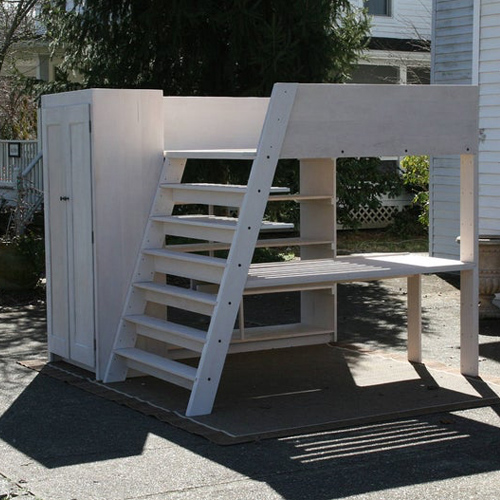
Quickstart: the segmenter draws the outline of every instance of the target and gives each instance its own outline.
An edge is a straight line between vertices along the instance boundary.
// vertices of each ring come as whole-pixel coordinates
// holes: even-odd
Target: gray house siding
[[[433,9],[431,84],[472,84],[473,50],[473,0],[434,0]],[[460,249],[455,241],[460,232],[459,217],[459,157],[433,157],[430,182],[430,225],[429,229],[430,251],[432,255],[441,257],[458,258]]]
[[[479,234],[500,234],[500,0],[482,0],[480,12],[480,40],[479,49],[478,80],[480,88],[480,99],[479,126],[483,131],[484,140],[480,143],[479,162]]]
[[[475,6],[472,0],[434,0],[433,46],[432,63],[432,82],[436,84],[479,84],[480,101],[479,110],[479,125],[482,139],[480,143],[478,159],[479,165],[479,233],[499,235],[500,231],[500,0],[476,0]],[[433,255],[447,257],[458,257],[458,247],[454,242],[454,236],[459,233],[458,177],[459,173],[458,159],[448,158],[435,158],[433,163],[430,216],[430,250]],[[475,25],[473,15],[477,15]]]

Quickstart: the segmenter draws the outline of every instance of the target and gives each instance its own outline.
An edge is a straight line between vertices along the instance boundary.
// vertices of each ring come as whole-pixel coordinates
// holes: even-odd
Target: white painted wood
[[[290,289],[300,289],[302,285],[314,284],[323,287],[341,282],[367,281],[371,280],[444,272],[467,270],[472,269],[476,264],[459,261],[429,257],[419,254],[364,254],[356,256],[342,256],[332,259],[297,260],[285,262],[254,264],[250,266],[245,290],[259,293]]]
[[[258,240],[257,239],[256,248],[273,248],[280,247],[284,248],[296,246],[307,246],[318,245],[322,246],[330,244],[330,240],[325,239],[321,240],[291,237],[293,238],[282,237],[284,238],[273,238]],[[177,244],[167,245],[166,248],[176,251],[187,252],[198,252],[222,250],[227,250],[230,248],[230,244],[217,243],[197,243],[193,244]]]
[[[184,97],[165,97],[163,101],[164,131],[164,149],[169,151],[176,150],[203,150],[226,149],[241,150],[256,149],[262,129],[268,106],[269,98]],[[182,153],[180,157],[188,157]]]
[[[460,329],[460,370],[462,374],[472,376],[478,376],[479,372],[479,363],[478,320],[478,311],[479,305],[478,294],[479,284],[478,269],[462,271],[460,283],[461,288]]]
[[[172,190],[171,196],[175,204],[204,204],[217,206],[236,207],[240,207],[246,192],[246,186],[237,185],[189,183],[177,184],[172,184],[162,183],[161,188],[167,190]],[[288,193],[290,189],[279,187],[272,187],[270,200],[277,201],[298,200],[298,197],[288,198],[286,194],[278,197],[275,193]]]
[[[150,218],[153,222],[161,223],[164,227],[165,233],[176,236],[226,243],[231,243],[238,224],[238,218],[208,215],[186,215],[184,216],[155,216]],[[293,229],[293,224],[268,221],[261,221],[259,225],[260,231],[276,231]]]
[[[207,315],[211,315],[216,303],[216,295],[201,292],[170,285],[164,285],[148,282],[142,283],[134,283],[134,288],[141,291],[144,295],[146,301],[166,305]]]
[[[113,214],[118,221],[128,220],[131,210],[121,207],[122,213],[103,197],[101,182],[109,173],[94,166],[94,190],[99,201],[92,206],[98,244],[111,253],[103,258],[96,249],[96,299],[109,306],[115,270],[122,283],[131,283],[123,308],[123,319],[116,324],[116,337],[105,380],[122,380],[131,368],[192,389],[186,414],[191,416],[209,413],[212,408],[226,355],[230,349],[249,350],[326,342],[335,330],[335,283],[409,276],[409,358],[420,359],[420,274],[457,270],[463,272],[465,283],[462,312],[462,337],[464,370],[473,371],[474,355],[474,315],[470,310],[474,301],[474,292],[470,286],[477,275],[475,251],[470,229],[475,227],[474,182],[470,167],[472,155],[476,150],[477,122],[471,112],[477,100],[477,90],[466,87],[417,88],[402,91],[371,86],[357,86],[319,85],[278,84],[274,89],[260,138],[249,139],[256,129],[263,103],[247,128],[241,115],[228,118],[234,128],[238,144],[231,142],[227,129],[208,136],[187,133],[189,120],[185,120],[176,140],[192,143],[176,145],[176,153],[166,155],[162,173],[154,176],[156,192],[148,221],[141,221],[145,231],[142,242],[135,238],[136,265],[129,281],[113,264],[118,240],[107,248],[102,231],[106,226],[100,221]],[[462,216],[464,244],[461,261],[409,254],[335,257],[335,163],[330,156],[364,155],[414,151],[406,143],[412,141],[419,148],[425,141],[426,152],[467,153],[463,158],[462,187],[472,181],[472,189],[462,194],[464,211],[471,207],[472,213]],[[301,261],[250,265],[259,233],[268,226],[275,230],[288,225],[262,223],[278,159],[292,154],[301,160],[301,193],[287,197],[301,202],[301,243],[305,244]],[[220,148],[247,149],[258,144],[258,148],[247,187],[180,186],[188,148],[209,158],[221,157]],[[302,290],[301,327],[282,326],[260,331],[246,329],[238,342],[233,339],[233,329],[243,294]],[[239,219],[210,216],[173,216],[173,207],[187,196],[189,204],[193,202],[197,190],[207,205],[213,203],[215,191],[238,196]],[[167,320],[167,307],[175,307],[211,316],[208,332],[193,331]],[[165,284],[164,274],[184,276],[220,284],[217,295]],[[209,257],[182,253],[200,249],[203,245],[209,250],[231,246],[226,263]],[[163,247],[166,234],[208,240],[207,244]],[[173,362],[171,358],[187,351],[202,352],[198,369]],[[213,123],[222,123],[229,116],[226,111],[217,114],[212,102],[203,99],[203,110],[212,109]],[[128,177],[121,187],[111,186],[109,190],[125,195],[136,187]],[[406,108],[413,120],[397,118],[393,111]],[[371,113],[378,115],[380,102],[387,107],[382,119],[372,120]],[[105,341],[97,338],[103,353],[111,343],[109,334]],[[194,101],[187,104],[192,122],[196,117]],[[242,129],[252,146],[237,139]],[[151,148],[151,158],[157,158],[162,148]],[[279,246],[288,243],[275,239],[265,245]],[[127,107],[122,94],[115,104]],[[363,142],[353,135],[355,131],[363,136]],[[94,138],[98,152],[101,139]],[[215,150],[208,153],[202,149],[210,146]],[[139,177],[149,178],[141,169]],[[113,272],[101,266],[106,262]],[[102,148],[100,158],[106,159]]]
[[[47,224],[47,273],[49,305],[48,310],[49,325],[48,330],[49,351],[91,369],[95,368],[94,289],[93,262],[92,187],[90,158],[89,105],[83,104],[63,108],[59,107],[43,110],[45,146],[47,153],[45,157],[45,172]]]
[[[412,362],[422,363],[422,336],[421,305],[422,290],[421,289],[421,275],[415,275],[413,276],[408,276],[407,281],[408,318],[408,345],[407,349],[408,353],[408,360]]]
[[[133,348],[123,348],[115,351],[115,355],[119,356],[125,359],[128,366],[130,368],[180,386],[190,389],[196,376],[196,368],[171,360],[162,357],[157,355]]]
[[[300,324],[303,334],[299,333],[295,325],[276,325],[272,327],[246,328],[245,332],[249,331],[251,336],[250,340],[246,338],[242,339],[234,335],[228,350],[228,354],[274,349],[278,349],[303,346],[327,344],[331,341],[331,332],[323,333],[314,330],[314,327],[307,328],[307,325]],[[186,349],[177,349],[170,351],[170,359],[188,359],[193,357],[193,352]],[[240,331],[235,329],[235,335],[240,335]]]
[[[257,156],[254,161],[248,184],[248,188],[241,209],[234,241],[228,257],[228,264],[219,290],[218,301],[209,329],[206,344],[199,363],[198,374],[191,395],[186,414],[192,416],[210,413],[213,405],[225,359],[231,338],[232,329],[237,315],[246,277],[260,229],[261,223],[288,123],[291,109],[295,99],[297,84],[278,84],[274,86],[268,111],[261,134]]]
[[[256,148],[251,149],[210,149],[188,150],[166,150],[165,155],[170,158],[202,159],[213,159],[236,160],[253,160],[256,155]]]
[[[207,215],[187,215],[185,216],[155,216],[151,218],[152,222],[161,223],[166,234],[181,237],[193,238],[201,240],[206,240],[227,243],[231,243],[236,229],[237,218]]]
[[[324,245],[305,246],[301,250],[301,257],[302,261],[321,258],[334,259],[336,250],[336,167],[335,160],[327,158],[328,159],[301,159],[300,164],[300,194],[306,197],[301,204],[300,215],[300,229],[301,237],[329,241]],[[301,321],[305,324],[330,331],[331,335],[330,341],[336,341],[336,308],[335,285],[329,289],[301,291]],[[307,199],[307,195],[313,195],[317,193],[328,193],[329,198]]]
[[[168,343],[193,351],[201,353],[205,342],[206,332],[179,324],[143,315],[133,315],[131,316],[125,316],[124,320],[135,325],[136,333],[159,341]]]
[[[143,251],[143,255],[148,255],[154,257],[154,270],[159,273],[183,277],[213,283],[220,283],[225,267],[226,263],[225,259],[193,254],[188,254],[160,249],[147,249]]]
[[[129,286],[131,273],[158,180],[162,160],[163,140],[162,127],[163,117],[157,113],[162,104],[161,91],[102,89],[93,89],[47,96],[42,97],[43,112],[60,107],[64,116],[72,106],[85,105],[89,107],[92,126],[91,145],[86,151],[91,154],[92,188],[92,209],[90,213],[80,213],[79,217],[92,224],[94,235],[94,254],[93,269],[84,270],[81,266],[81,272],[95,278],[94,299],[96,306],[95,331],[97,353],[96,378],[102,378],[112,347],[113,337],[110,332],[115,331],[119,323],[124,300]],[[81,284],[77,293],[83,293],[84,288]],[[59,307],[57,314],[64,314]],[[87,324],[92,320],[86,318]]]
[[[241,205],[246,190],[246,186],[225,185],[217,184],[191,184],[186,183],[177,185],[165,184],[160,185],[164,189],[173,189],[172,197],[176,204],[205,204],[218,206],[237,207]]]
[[[152,348],[149,342],[138,342],[136,329],[131,327],[123,318],[129,315],[141,315],[145,313],[157,318],[166,318],[166,307],[163,301],[147,303],[147,294],[139,292],[136,287],[131,285],[123,305],[122,319],[119,324],[114,339],[112,352],[120,348],[128,348],[137,346],[153,350],[161,350],[157,342]],[[165,234],[158,224],[152,221],[150,216],[146,224],[141,245],[141,250],[136,257],[136,264],[132,276],[131,283],[150,281],[160,283],[165,281],[164,276],[154,272],[154,259],[142,254],[142,250],[146,248],[161,248],[165,240]],[[167,183],[171,184],[180,183],[186,163],[186,159],[173,159],[168,157],[164,160],[158,184]],[[110,355],[104,377],[105,382],[121,381],[126,378],[128,370],[127,364],[122,357]],[[150,213],[171,215],[175,205],[172,197],[172,191],[165,192],[157,187]]]
[[[461,184],[461,210],[460,217],[461,223],[460,246],[460,256],[462,261],[474,264],[473,269],[461,271],[461,312],[461,373],[477,377],[479,369],[479,349],[478,336],[479,324],[478,320],[479,312],[479,299],[478,294],[479,290],[478,257],[478,227],[477,223],[478,215],[478,174],[476,157],[471,155],[462,155],[460,168]]]
[[[59,206],[61,194],[67,195],[66,186],[66,179],[64,175],[53,175],[52,183],[49,178],[53,170],[59,172],[65,162],[65,152],[61,144],[67,143],[67,131],[60,108],[49,111],[43,110],[44,136],[43,148],[45,152],[44,185],[45,228],[46,268],[47,281],[46,285],[47,307],[48,350],[50,355],[57,355],[69,359],[69,309],[67,287],[63,286],[69,282],[67,265],[54,265],[57,263],[66,262],[67,258],[68,222],[68,215],[67,210],[61,210]],[[60,308],[60,314],[52,314],[56,305]]]
[[[291,115],[281,154],[281,158],[316,158],[429,154],[475,153],[477,149],[477,115],[478,95],[477,88],[467,86],[461,87],[438,86],[350,85],[303,84],[298,87],[297,96]]]

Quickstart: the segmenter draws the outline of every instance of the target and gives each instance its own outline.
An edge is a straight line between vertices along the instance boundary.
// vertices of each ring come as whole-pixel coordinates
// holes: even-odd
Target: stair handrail
[[[28,165],[21,173],[21,177],[26,177],[41,159],[42,159],[43,155],[43,151],[41,149],[38,153]]]
[[[43,157],[43,152],[41,149],[23,171],[18,171],[17,178],[17,200],[16,207],[9,221],[8,230],[13,226],[15,234],[19,236],[23,235],[27,226],[31,221],[35,213],[40,207],[43,201],[43,192],[35,186],[28,188],[28,176]],[[29,189],[34,196],[34,200],[29,200],[26,192]]]

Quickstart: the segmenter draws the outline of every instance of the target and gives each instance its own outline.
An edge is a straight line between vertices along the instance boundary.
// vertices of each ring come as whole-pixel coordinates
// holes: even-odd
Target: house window
[[[368,84],[396,84],[400,83],[398,67],[394,66],[370,65],[358,65],[353,69],[349,83]]]
[[[391,0],[364,0],[364,4],[366,9],[367,9],[369,14],[379,16],[391,16],[392,12],[391,11]]]

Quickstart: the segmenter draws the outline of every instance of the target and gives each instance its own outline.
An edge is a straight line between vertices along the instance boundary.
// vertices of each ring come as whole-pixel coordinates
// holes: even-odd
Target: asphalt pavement
[[[46,326],[43,300],[11,305],[0,307],[0,499],[83,500],[155,500],[256,499],[323,500],[330,499],[397,500],[418,498],[431,500],[498,499],[500,495],[500,406],[429,415],[309,435],[301,435],[231,446],[220,446],[137,412],[21,366],[19,360],[46,358],[45,332]],[[402,279],[369,284],[355,284],[339,287],[339,340],[401,353],[405,348],[405,284]],[[459,295],[454,277],[426,276],[423,285],[424,360],[434,359],[457,368],[459,357],[458,311]],[[500,378],[500,320],[484,320],[480,326],[480,368],[483,378]]]

